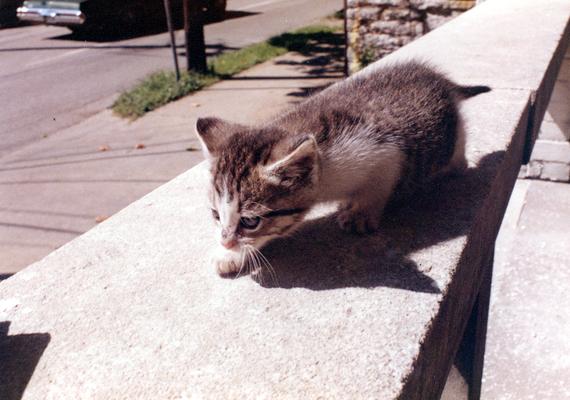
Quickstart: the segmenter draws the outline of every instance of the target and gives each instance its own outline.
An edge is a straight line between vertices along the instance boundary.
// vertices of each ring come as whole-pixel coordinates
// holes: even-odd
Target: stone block
[[[382,19],[389,20],[403,20],[416,19],[420,17],[420,14],[416,11],[410,8],[400,8],[390,7],[383,10],[381,15]]]
[[[389,34],[396,37],[401,36],[420,36],[423,32],[423,27],[422,23],[415,21],[409,22],[405,22],[397,21],[391,20],[393,21],[376,21],[370,25],[371,29],[375,31]]]
[[[350,27],[355,21],[355,20],[358,16],[358,9],[354,8],[349,8],[346,10],[347,20],[347,21]]]
[[[453,10],[466,11],[471,8],[475,6],[476,2],[475,0],[449,0],[449,8]]]
[[[367,25],[362,25],[358,26],[358,34],[355,40],[358,41],[355,43],[359,43],[366,42],[366,38],[368,34],[371,34],[370,29],[371,28]]]
[[[374,22],[369,26],[374,30],[380,32],[390,33],[395,32],[396,28],[397,28],[402,25],[402,22],[398,20],[390,20],[388,21],[378,21]]]
[[[552,119],[551,116],[548,120],[547,117],[551,114],[547,113],[544,120],[541,126],[539,134],[539,140],[543,140],[559,142],[568,142],[569,138],[566,136],[570,136],[570,129],[566,128],[567,132],[562,129],[557,122]]]
[[[363,8],[358,9],[355,15],[356,18],[360,18],[363,21],[375,21],[379,18],[380,14],[380,8],[378,7],[361,7]]]
[[[404,46],[412,42],[415,38],[416,37],[408,36],[400,36],[399,39],[399,44],[400,46]]]
[[[426,15],[425,21],[428,31],[431,31],[438,28],[449,21],[453,18],[449,15],[439,14],[427,12]]]
[[[409,1],[407,0],[366,0],[368,4],[372,5],[389,6],[403,7],[409,5]]]
[[[471,8],[476,4],[475,0],[410,0],[410,5],[415,8],[419,10],[458,10],[465,11]]]
[[[415,8],[419,10],[424,10],[434,8],[441,9],[445,9],[449,8],[449,4],[450,5],[448,0],[410,0],[410,5]]]
[[[542,140],[538,140],[535,144],[531,157],[532,160],[555,162],[567,164],[570,164],[570,143],[566,142],[550,141]]]
[[[363,47],[373,50],[378,49],[385,49],[399,47],[401,42],[399,37],[388,34],[382,33],[384,34],[366,34],[363,39],[362,43]]]
[[[566,164],[552,162],[544,163],[543,169],[541,174],[541,178],[547,180],[561,182],[566,182],[570,181],[570,165]]]
[[[521,168],[521,173],[520,177],[525,178],[534,179],[538,179],[541,177],[542,169],[543,171],[543,166],[541,162],[537,161],[530,161],[527,165],[523,165]]]

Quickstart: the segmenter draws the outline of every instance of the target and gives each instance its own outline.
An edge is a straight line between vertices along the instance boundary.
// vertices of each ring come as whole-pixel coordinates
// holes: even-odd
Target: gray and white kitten
[[[378,229],[384,207],[395,194],[407,193],[423,185],[435,176],[466,168],[465,138],[458,110],[458,101],[491,90],[485,86],[459,86],[425,63],[407,62],[384,67],[356,76],[328,88],[264,125],[247,126],[212,118],[198,118],[196,129],[211,170],[211,185],[209,196],[213,215],[219,225],[221,246],[215,260],[217,272],[221,275],[236,273],[252,258],[263,257],[258,250],[272,239],[291,233],[300,225],[308,211],[317,203],[334,201],[341,202],[337,218],[342,229],[358,233],[371,232]]]

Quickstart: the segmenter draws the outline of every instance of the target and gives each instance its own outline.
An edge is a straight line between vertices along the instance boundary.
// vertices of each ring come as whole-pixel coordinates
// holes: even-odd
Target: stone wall
[[[347,0],[347,22],[349,46],[348,50],[349,66],[350,71],[354,72],[374,61],[394,51],[410,42],[416,38],[436,28],[475,5],[476,0]]]

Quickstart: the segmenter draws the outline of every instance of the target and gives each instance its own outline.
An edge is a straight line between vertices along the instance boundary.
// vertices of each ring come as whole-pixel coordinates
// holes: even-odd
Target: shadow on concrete
[[[14,274],[0,274],[0,282],[9,278]]]
[[[281,44],[287,47],[288,51],[295,51],[309,58],[302,62],[294,60],[280,60],[276,64],[295,66],[305,74],[308,79],[315,78],[321,78],[342,79],[344,76],[344,34],[340,33],[326,32],[325,33],[307,34],[286,34],[271,41],[278,45]],[[289,93],[288,96],[303,98],[310,96],[329,86],[334,82],[317,87],[313,86],[303,87]]]
[[[10,323],[9,321],[0,322],[0,398],[3,400],[18,400],[22,398],[25,390],[41,357],[48,345],[51,337],[48,333],[44,333],[22,334],[10,336],[8,334]]]
[[[477,167],[471,168],[462,176],[442,178],[434,181],[425,189],[398,203],[392,202],[387,209],[380,230],[372,235],[360,236],[344,233],[337,226],[334,214],[308,222],[292,237],[273,241],[263,252],[275,271],[262,268],[251,277],[264,287],[294,288],[299,287],[315,290],[324,290],[348,287],[361,287],[368,288],[383,286],[427,293],[441,293],[436,283],[429,275],[431,265],[419,266],[409,257],[412,253],[468,234],[478,211],[489,190],[489,185],[503,158],[503,151],[486,156]]]
[[[323,85],[313,86],[300,87],[295,91],[288,94],[288,96],[303,98],[309,97],[316,94],[334,84],[337,81],[334,81]]]
[[[309,86],[298,88],[286,95],[301,99],[312,95],[326,88],[344,77],[344,35],[340,33],[317,31],[315,32],[306,32],[286,33],[270,39],[269,44],[287,49],[290,52],[295,52],[304,56],[305,60],[301,62],[296,60],[286,59],[274,62],[278,65],[287,65],[295,67],[301,73],[296,76],[226,76],[222,79],[232,80],[249,81],[254,82],[264,80],[282,81],[293,80],[331,79],[331,82],[320,86]],[[250,90],[273,89],[268,87],[258,88],[253,86]],[[247,87],[240,90],[248,90]],[[204,89],[208,90],[218,90],[216,89]]]

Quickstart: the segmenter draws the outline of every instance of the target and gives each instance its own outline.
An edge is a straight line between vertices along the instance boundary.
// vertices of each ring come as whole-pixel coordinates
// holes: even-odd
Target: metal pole
[[[347,77],[349,76],[349,68],[348,57],[349,45],[348,26],[348,22],[347,13],[348,9],[347,0],[344,0],[343,14],[344,34],[344,66],[343,64],[344,72],[344,76]]]
[[[176,46],[176,42],[173,28],[171,12],[171,7],[170,0],[164,0],[164,4],[166,16],[167,24],[170,36],[171,46],[174,63],[175,68],[176,80],[179,81],[180,79],[180,74],[177,55]]]

